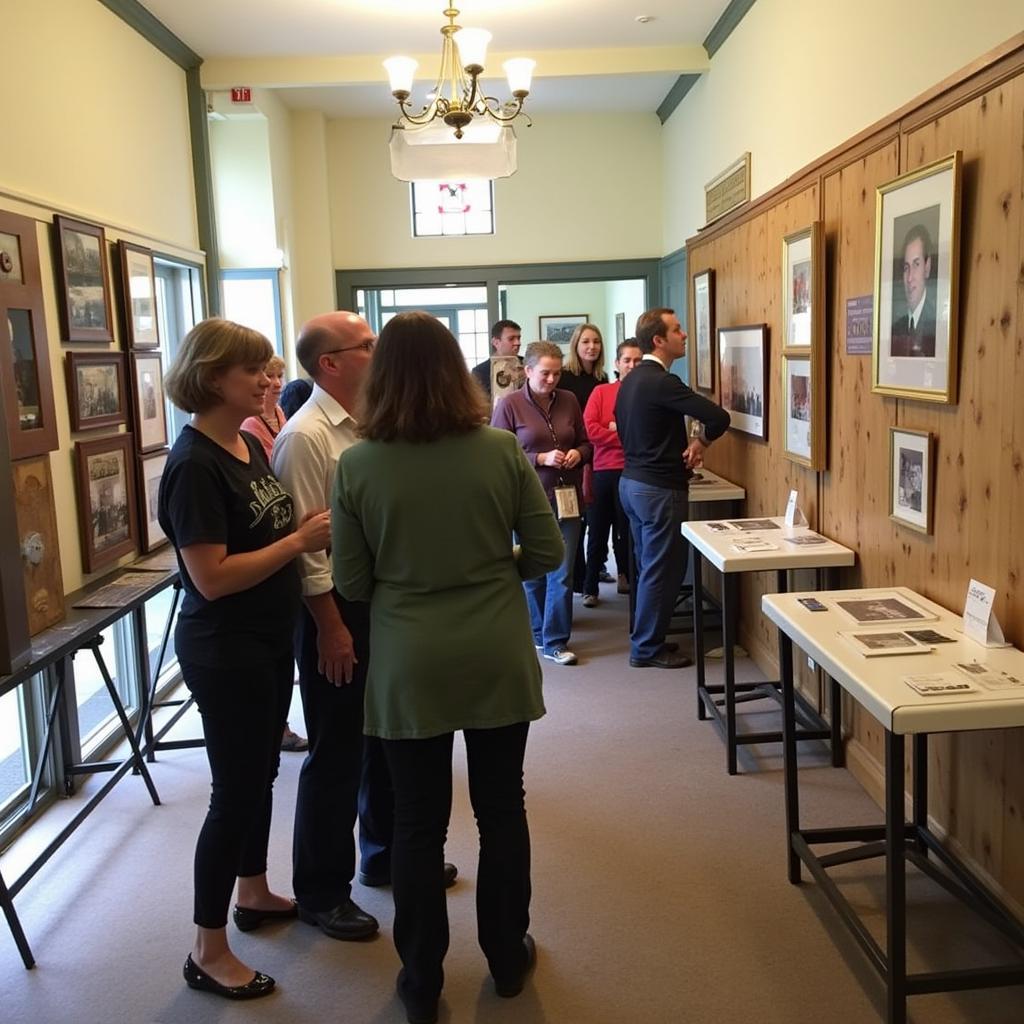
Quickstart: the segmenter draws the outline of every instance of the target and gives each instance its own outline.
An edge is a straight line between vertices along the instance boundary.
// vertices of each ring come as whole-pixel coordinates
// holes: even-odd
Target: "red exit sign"
[[[231,90],[231,103],[252,103],[252,92],[251,87],[233,87]]]

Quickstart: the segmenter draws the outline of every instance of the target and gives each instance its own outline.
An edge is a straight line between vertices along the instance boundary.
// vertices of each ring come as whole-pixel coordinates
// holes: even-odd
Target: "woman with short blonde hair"
[[[263,370],[270,379],[270,386],[266,393],[263,410],[258,416],[252,416],[243,421],[241,429],[253,434],[261,443],[269,461],[275,439],[288,418],[278,402],[284,386],[285,362],[281,357],[273,354]]]

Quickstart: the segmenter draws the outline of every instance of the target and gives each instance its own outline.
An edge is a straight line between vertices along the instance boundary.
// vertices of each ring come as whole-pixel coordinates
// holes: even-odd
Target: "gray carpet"
[[[461,880],[448,896],[452,935],[440,1021],[485,1024],[718,1024],[865,1024],[883,1019],[883,987],[812,881],[795,888],[786,882],[779,747],[747,748],[738,778],[726,776],[723,744],[711,723],[696,721],[693,671],[630,670],[626,665],[625,600],[607,589],[601,607],[578,611],[573,643],[582,664],[564,668],[545,663],[547,716],[531,730],[526,794],[533,842],[533,931],[539,950],[537,971],[518,1000],[496,998],[474,939],[475,831],[465,791],[463,751],[457,740],[456,799],[447,854],[460,867]],[[390,892],[355,888],[355,899],[381,919],[383,933],[368,944],[336,943],[298,922],[230,938],[241,957],[278,978],[279,992],[255,1004],[233,1004],[185,989],[179,970],[191,943],[191,861],[194,839],[205,809],[208,779],[204,753],[196,750],[163,754],[152,772],[164,806],[152,808],[140,780],[128,777],[16,900],[39,964],[26,973],[5,927],[0,922],[0,1020],[7,1024],[236,1024],[240,1022],[382,1024],[405,1021],[392,988],[399,964],[390,940]],[[914,969],[1008,960],[1005,945],[925,879],[913,873],[907,885],[916,910],[908,951]],[[803,824],[875,823],[881,815],[847,772],[830,768],[824,746],[810,743],[801,750]],[[1024,1018],[1024,988],[912,998],[909,1018],[917,1024],[1016,1024]],[[272,837],[271,877],[280,891],[288,891],[291,816],[300,755],[284,755]],[[843,886],[880,935],[883,928],[881,863],[843,868]],[[77,804],[63,800],[5,854],[0,867],[10,879]],[[750,727],[778,719],[748,707],[743,714]],[[175,735],[195,733],[195,721],[184,721]],[[740,675],[756,679],[757,668],[744,661]]]

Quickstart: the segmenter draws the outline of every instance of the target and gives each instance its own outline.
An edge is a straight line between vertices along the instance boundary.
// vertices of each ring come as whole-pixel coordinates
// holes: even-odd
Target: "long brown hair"
[[[427,443],[449,435],[467,433],[488,421],[489,411],[483,393],[468,371],[464,358],[452,333],[431,314],[415,311],[397,314],[382,329],[363,385],[358,434],[369,440]]]
[[[595,363],[591,374],[597,381],[607,381],[607,375],[604,368],[605,349],[602,332],[598,326],[592,323],[585,323],[576,326],[569,341],[568,350],[568,355],[565,361],[565,369],[577,376],[588,374],[578,353],[578,346],[584,331],[589,330],[596,334],[600,347],[600,354]]]

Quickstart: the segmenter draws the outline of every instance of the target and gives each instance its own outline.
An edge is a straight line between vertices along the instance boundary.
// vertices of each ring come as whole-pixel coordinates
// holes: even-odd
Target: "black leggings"
[[[212,780],[210,806],[196,845],[194,868],[194,921],[198,926],[214,929],[225,927],[236,878],[260,875],[266,872],[272,805],[272,786],[277,774],[283,728],[291,699],[294,676],[294,659],[292,651],[252,667],[225,669],[180,662],[184,680],[199,708]]]

